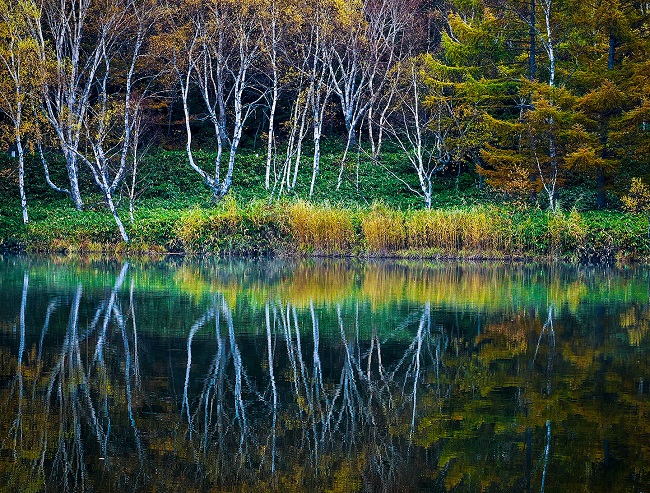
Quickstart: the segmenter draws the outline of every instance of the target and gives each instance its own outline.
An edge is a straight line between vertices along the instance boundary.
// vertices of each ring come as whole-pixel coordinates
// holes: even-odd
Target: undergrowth
[[[629,212],[584,210],[570,205],[569,196],[562,203],[568,210],[555,213],[545,211],[541,203],[526,207],[509,205],[503,198],[477,185],[475,174],[465,173],[459,178],[441,177],[435,181],[433,209],[423,210],[419,199],[405,188],[386,178],[386,171],[369,162],[360,161],[359,169],[347,169],[340,189],[332,186],[339,171],[340,150],[325,147],[314,197],[308,198],[311,165],[306,157],[295,189],[271,201],[263,183],[264,161],[255,154],[243,152],[238,158],[239,175],[230,194],[218,204],[214,202],[196,174],[188,168],[183,152],[157,150],[142,165],[133,220],[129,221],[128,200],[124,194],[118,194],[118,208],[131,240],[128,244],[122,242],[113,220],[87,176],[81,182],[85,210],[75,211],[68,201],[48,188],[39,177],[42,173],[37,162],[28,159],[27,189],[30,224],[23,226],[15,183],[7,179],[0,183],[0,249],[42,252],[168,252],[228,255],[279,255],[384,256],[419,258],[544,258],[580,261],[646,260],[650,258],[647,216]],[[410,176],[399,153],[386,153],[385,164],[402,176]],[[64,168],[55,166],[57,157],[53,155],[52,176],[57,183],[65,183]],[[199,157],[209,163],[212,155],[199,152]],[[586,201],[575,199],[575,205]]]
[[[133,223],[125,222],[132,241],[128,245],[121,241],[110,216],[103,210],[74,211],[67,204],[40,209],[26,227],[4,214],[0,215],[0,246],[19,245],[32,252],[169,252],[247,255],[296,255],[428,257],[453,258],[545,258],[592,262],[647,259],[650,255],[650,241],[647,236],[647,219],[628,213],[577,212],[573,211],[552,213],[535,209],[516,210],[491,205],[429,210],[397,210],[379,202],[366,207],[346,207],[327,203],[315,204],[300,200],[270,203],[255,200],[244,205],[231,197],[214,206],[171,209],[156,207],[141,207],[136,210]]]

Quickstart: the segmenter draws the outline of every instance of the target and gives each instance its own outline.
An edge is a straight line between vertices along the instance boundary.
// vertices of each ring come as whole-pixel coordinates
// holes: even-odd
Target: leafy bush
[[[635,213],[650,212],[650,188],[639,178],[633,178],[628,195],[622,197],[622,201],[626,210]]]

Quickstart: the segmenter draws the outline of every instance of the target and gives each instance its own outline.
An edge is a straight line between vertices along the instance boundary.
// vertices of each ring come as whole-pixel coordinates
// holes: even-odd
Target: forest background
[[[304,0],[221,0],[199,1],[117,0],[0,0],[0,133],[6,153],[0,160],[0,247],[53,251],[179,251],[183,252],[361,254],[413,256],[500,257],[550,256],[580,260],[647,259],[649,255],[650,166],[650,4],[641,1],[513,0]]]

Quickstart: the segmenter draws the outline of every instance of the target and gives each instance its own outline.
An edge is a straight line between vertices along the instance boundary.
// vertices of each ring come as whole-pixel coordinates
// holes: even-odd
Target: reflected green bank
[[[232,260],[122,260],[5,257],[0,260],[0,491],[240,492],[244,491],[613,492],[644,492],[650,480],[650,271],[640,267],[621,269],[551,265],[332,261]]]

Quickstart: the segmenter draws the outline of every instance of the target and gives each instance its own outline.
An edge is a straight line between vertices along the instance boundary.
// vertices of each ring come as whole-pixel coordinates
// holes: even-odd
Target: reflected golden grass
[[[271,280],[263,274],[250,276],[243,272],[225,274],[215,270],[182,265],[174,275],[174,282],[177,288],[195,298],[219,292],[234,302],[239,297],[247,298],[252,305],[261,306],[267,302],[280,300],[299,308],[308,308],[312,302],[316,305],[342,303],[352,301],[367,303],[374,309],[386,307],[395,302],[422,304],[428,302],[435,306],[462,308],[506,309],[515,312],[519,307],[533,303],[545,309],[551,304],[564,307],[575,313],[583,303],[595,299],[624,298],[646,300],[647,288],[632,277],[616,279],[616,283],[604,283],[604,278],[577,270],[568,278],[552,266],[528,266],[521,264],[465,264],[390,262],[370,262],[364,263],[327,261],[290,263],[278,268],[278,273]]]

